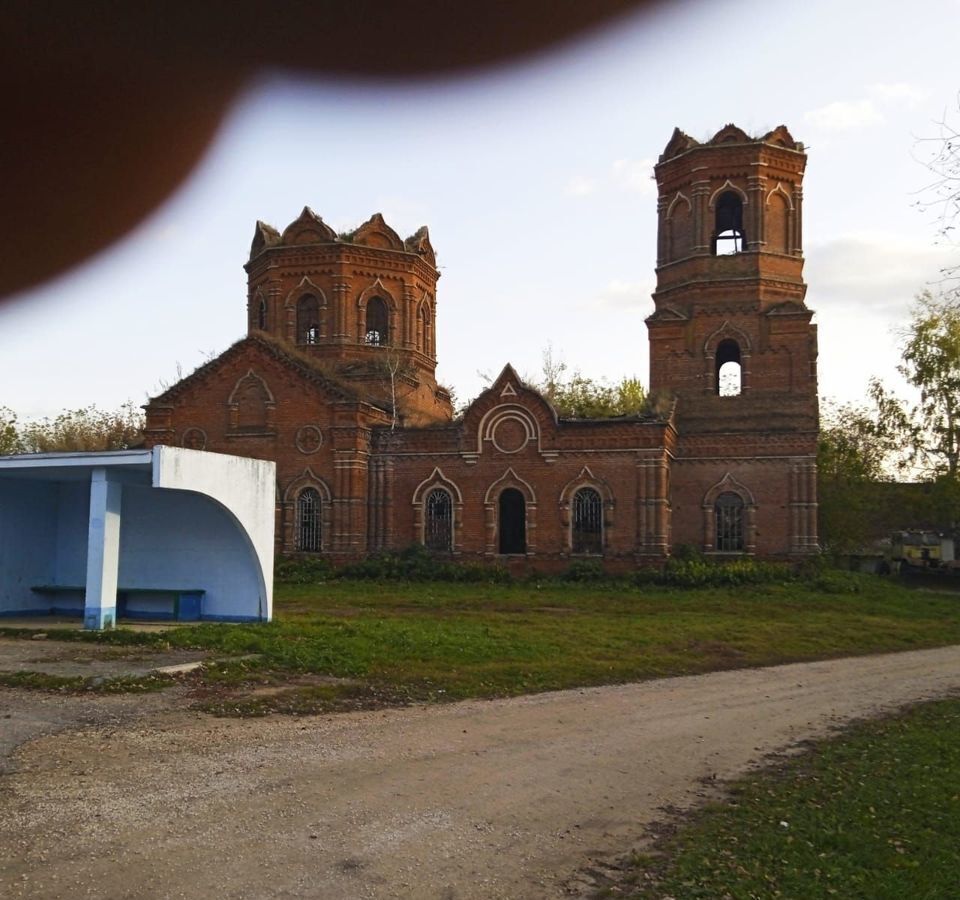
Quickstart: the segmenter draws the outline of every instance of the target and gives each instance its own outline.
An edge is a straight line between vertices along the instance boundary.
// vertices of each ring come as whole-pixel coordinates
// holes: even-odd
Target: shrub
[[[571,563],[567,570],[561,576],[562,580],[573,582],[591,582],[602,581],[607,577],[601,562],[597,560],[578,560]]]
[[[326,559],[315,557],[281,557],[276,558],[274,571],[275,580],[282,583],[295,584],[306,584],[319,583],[330,579],[334,574],[333,567]]]

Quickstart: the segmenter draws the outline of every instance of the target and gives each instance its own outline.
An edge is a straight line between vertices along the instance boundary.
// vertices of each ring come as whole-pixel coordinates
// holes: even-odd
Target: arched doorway
[[[499,496],[499,554],[526,554],[526,504],[523,494],[517,488],[505,488]]]

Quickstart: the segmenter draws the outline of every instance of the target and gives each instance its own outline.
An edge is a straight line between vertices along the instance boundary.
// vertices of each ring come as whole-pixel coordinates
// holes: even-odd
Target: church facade
[[[682,544],[711,555],[791,558],[817,552],[816,452],[818,432],[816,334],[802,276],[802,180],[807,157],[783,125],[757,138],[729,125],[703,144],[676,130],[655,167],[658,190],[658,258],[654,310],[647,320],[650,348],[650,400],[643,414],[605,419],[564,419],[510,367],[457,418],[446,390],[435,381],[438,268],[426,227],[403,240],[377,214],[353,233],[338,235],[308,208],[282,232],[258,222],[248,262],[248,335],[146,405],[146,443],[177,445],[277,461],[277,550],[284,553],[317,553],[341,561],[417,543],[455,558],[525,563],[549,570],[582,558],[601,560],[611,570],[661,562]]]

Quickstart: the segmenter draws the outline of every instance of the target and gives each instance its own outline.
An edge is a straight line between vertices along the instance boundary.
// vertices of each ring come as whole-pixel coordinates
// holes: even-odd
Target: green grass
[[[352,686],[312,692],[321,698],[330,691],[362,706],[363,685],[372,702],[490,697],[777,663],[960,643],[960,596],[911,590],[882,579],[841,573],[809,581],[716,588],[678,589],[613,582],[484,584],[337,581],[320,584],[277,584],[275,622],[257,625],[200,624],[153,634],[123,630],[101,634],[47,630],[51,638],[203,649],[227,658],[252,653],[257,657],[208,670],[193,678],[223,691],[241,685],[260,687],[309,675],[346,680]],[[337,708],[318,700],[314,709]],[[269,699],[256,705],[269,712]],[[234,710],[244,704],[218,704]]]
[[[615,895],[639,898],[787,898],[801,900],[834,896],[875,900],[946,900],[960,896],[960,699],[921,705],[900,716],[856,726],[840,738],[821,743],[814,750],[772,772],[744,779],[733,785],[730,802],[704,810],[676,835],[661,843],[662,856],[640,860]]]

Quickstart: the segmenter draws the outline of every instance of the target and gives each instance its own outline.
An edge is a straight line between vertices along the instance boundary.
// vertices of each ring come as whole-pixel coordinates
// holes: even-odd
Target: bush
[[[311,584],[326,581],[334,576],[334,569],[327,560],[317,557],[281,557],[276,558],[274,570],[275,580],[282,583],[293,584]]]
[[[607,576],[603,568],[602,563],[598,560],[578,560],[571,563],[567,570],[561,575],[561,579],[565,581],[576,582],[595,582],[605,580]]]
[[[713,561],[700,558],[682,559],[670,558],[661,570],[642,570],[637,573],[634,580],[637,585],[655,584],[664,586],[688,588],[737,586],[746,584],[779,583],[795,580],[796,576],[792,567],[784,563],[765,562],[748,559],[740,559],[728,561]]]
[[[421,545],[415,544],[399,552],[388,552],[371,556],[361,561],[344,566],[337,573],[338,578],[368,580],[443,581],[447,582],[502,583],[511,581],[511,575],[502,567],[485,565],[478,563],[456,563],[435,555]]]

